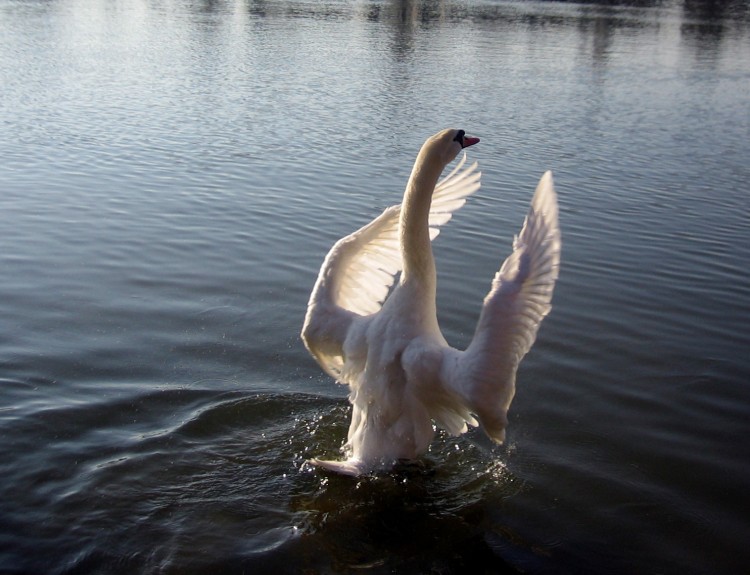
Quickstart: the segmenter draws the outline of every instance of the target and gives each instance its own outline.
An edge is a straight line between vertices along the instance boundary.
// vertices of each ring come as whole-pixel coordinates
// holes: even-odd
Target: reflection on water
[[[747,207],[750,55],[749,8],[743,1],[529,2],[461,1],[249,1],[117,3],[0,1],[0,230],[0,448],[0,572],[375,572],[740,572],[747,563],[748,412],[749,228]],[[346,391],[321,375],[298,338],[306,301],[323,257],[334,241],[398,201],[416,151],[426,136],[450,124],[483,137],[470,154],[483,168],[483,185],[436,241],[440,320],[447,339],[460,347],[469,339],[492,275],[506,256],[539,174],[553,168],[561,202],[563,261],[553,309],[521,371],[506,446],[493,449],[478,431],[456,439],[441,434],[423,461],[384,477],[353,480],[321,474],[304,463],[309,454],[337,457],[349,421]]]

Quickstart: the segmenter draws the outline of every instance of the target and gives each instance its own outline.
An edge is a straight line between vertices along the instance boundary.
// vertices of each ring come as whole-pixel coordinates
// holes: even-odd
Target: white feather
[[[328,253],[311,294],[302,334],[305,344],[326,372],[349,387],[353,413],[346,447],[348,459],[342,462],[310,461],[326,469],[353,475],[392,465],[396,460],[415,458],[427,448],[434,435],[433,421],[450,433],[459,434],[480,423],[493,441],[504,441],[508,409],[514,396],[517,365],[533,344],[541,321],[548,313],[559,266],[560,242],[557,200],[550,171],[543,176],[535,192],[528,215],[508,257],[495,276],[483,306],[474,336],[466,352],[449,347],[438,328],[435,306],[435,273],[430,242],[481,184],[476,162],[465,169],[465,154],[450,173],[437,184],[441,170],[460,152],[459,132],[446,129],[427,140],[416,161],[402,204],[393,206],[365,226],[338,241]],[[397,285],[393,287],[397,275],[404,270]]]

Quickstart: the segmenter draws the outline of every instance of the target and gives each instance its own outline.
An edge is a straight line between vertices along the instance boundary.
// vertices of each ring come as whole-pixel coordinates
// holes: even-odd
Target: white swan
[[[455,436],[480,423],[490,439],[500,444],[505,440],[506,414],[515,392],[515,375],[519,363],[534,342],[540,322],[548,313],[559,266],[560,242],[557,200],[550,171],[542,175],[520,235],[514,240],[514,249],[495,276],[484,303],[473,339],[465,352],[450,347],[442,335],[436,318],[436,271],[430,242],[480,184],[476,163],[463,170],[465,155],[455,169],[438,184],[442,171],[463,148],[476,144],[480,139],[466,136],[464,131],[448,129],[429,138],[421,148],[407,184],[402,204],[387,208],[378,218],[337,242],[326,256],[309,301],[302,336],[306,347],[327,373],[349,387],[353,413],[345,448],[348,458],[344,461],[309,460],[313,465],[354,476],[391,467],[398,460],[413,459],[426,450],[434,436],[433,421]],[[388,293],[400,271],[399,283]]]

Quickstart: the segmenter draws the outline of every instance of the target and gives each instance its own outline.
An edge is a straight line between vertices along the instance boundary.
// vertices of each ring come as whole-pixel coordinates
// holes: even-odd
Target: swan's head
[[[479,138],[475,137],[467,136],[464,130],[452,129],[446,129],[434,135],[426,141],[423,149],[442,164],[443,167],[452,161],[459,153],[463,149],[479,142]]]

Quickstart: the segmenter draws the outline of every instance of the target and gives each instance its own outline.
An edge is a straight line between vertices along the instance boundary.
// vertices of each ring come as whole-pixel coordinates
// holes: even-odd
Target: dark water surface
[[[0,573],[470,573],[475,572],[746,573],[750,564],[750,144],[750,10],[745,2],[679,1],[589,4],[484,1],[300,2],[39,1],[0,0]],[[303,464],[310,455],[335,457],[349,425],[346,390],[330,381],[307,355],[298,336],[310,288],[329,245],[399,199],[414,156],[425,137],[450,125],[483,138],[469,156],[483,167],[483,186],[437,239],[440,322],[449,341],[463,347],[472,334],[482,297],[520,226],[536,181],[545,169],[554,169],[561,206],[563,261],[553,309],[521,370],[505,447],[492,448],[479,430],[457,439],[440,435],[420,466],[361,481],[321,474]]]

